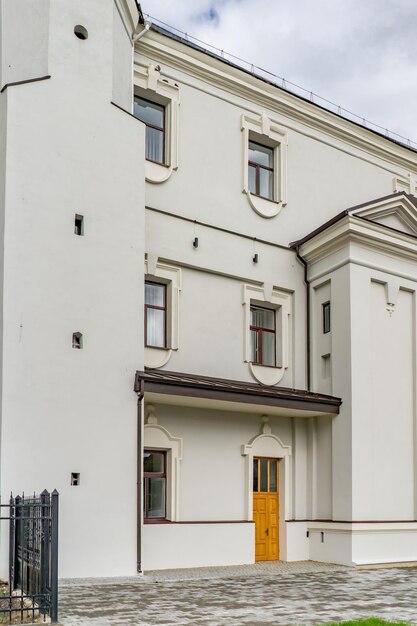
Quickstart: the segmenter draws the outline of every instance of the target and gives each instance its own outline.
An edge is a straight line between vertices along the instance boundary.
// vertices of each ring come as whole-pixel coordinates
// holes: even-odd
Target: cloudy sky
[[[207,43],[222,49],[303,87],[380,126],[417,142],[417,0],[189,0],[141,0],[142,11]]]

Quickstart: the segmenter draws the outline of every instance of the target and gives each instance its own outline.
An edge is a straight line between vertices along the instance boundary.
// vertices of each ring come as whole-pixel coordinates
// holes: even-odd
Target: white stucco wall
[[[49,61],[52,79],[8,88],[6,199],[6,241],[4,326],[1,479],[1,493],[57,488],[60,493],[60,577],[129,574],[136,572],[136,400],[133,390],[134,371],[143,367],[143,320],[142,311],[144,236],[144,129],[141,123],[112,105],[113,3],[98,0],[87,3],[58,1],[51,6]],[[74,236],[74,213],[84,215],[84,236]],[[75,24],[85,25],[90,35],[85,42],[74,37]],[[83,350],[72,349],[72,332],[83,332]],[[80,487],[70,487],[71,472],[80,472]],[[111,559],[105,547],[110,542],[116,551]]]
[[[49,72],[49,60],[48,56],[50,0],[1,0],[0,7],[0,91],[7,84],[37,79],[47,76]]]

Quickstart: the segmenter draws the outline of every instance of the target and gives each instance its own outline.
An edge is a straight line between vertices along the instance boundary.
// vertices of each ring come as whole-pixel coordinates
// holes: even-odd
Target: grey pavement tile
[[[64,626],[310,626],[328,622],[374,616],[417,623],[417,568],[362,570],[309,562],[295,564],[276,564],[263,567],[259,565],[228,568],[203,568],[196,570],[172,570],[168,572],[151,572],[142,577],[122,579],[102,580],[63,581],[60,587],[60,621]]]

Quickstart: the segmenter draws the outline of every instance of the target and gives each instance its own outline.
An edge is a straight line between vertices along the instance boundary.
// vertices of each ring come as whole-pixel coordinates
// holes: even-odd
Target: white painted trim
[[[282,207],[286,205],[287,199],[287,146],[288,142],[286,130],[274,120],[267,117],[264,112],[259,116],[241,114],[241,127],[243,139],[242,168],[243,190],[252,209],[262,217],[269,218],[278,215]],[[272,200],[265,199],[250,193],[248,181],[249,140],[262,142],[262,138],[266,139],[268,144],[274,151],[274,178],[273,182],[274,196]]]
[[[246,483],[247,505],[247,520],[253,521],[253,461],[254,457],[263,457],[281,459],[279,474],[279,528],[280,558],[286,559],[287,552],[286,535],[286,525],[285,520],[290,517],[291,505],[291,465],[290,461],[291,451],[291,446],[283,444],[281,440],[276,436],[268,432],[264,432],[254,437],[248,444],[242,444],[241,454],[246,457],[245,467]]]
[[[179,116],[180,94],[178,84],[161,74],[160,67],[151,64],[147,65],[138,64],[136,63],[134,67],[134,76],[135,94],[139,94],[165,106],[165,121],[166,125],[165,140],[165,154],[166,164],[160,164],[145,160],[145,177],[148,182],[158,184],[165,182],[169,179],[173,171],[177,169],[179,161],[178,155],[179,133]]]
[[[150,278],[155,277],[168,286],[167,324],[168,336],[168,345],[167,349],[146,347],[144,357],[146,367],[158,368],[162,367],[168,363],[173,351],[178,350],[180,343],[179,318],[180,312],[180,306],[179,302],[181,289],[181,269],[177,267],[164,262],[159,262],[157,255],[148,252],[144,267],[145,276]]]
[[[166,428],[154,423],[147,423],[144,427],[144,449],[167,451],[167,518],[173,521],[179,521],[179,501],[180,479],[180,463],[182,459],[183,443],[182,438],[172,436]]]
[[[282,379],[290,364],[290,357],[292,350],[291,342],[292,340],[291,323],[292,301],[292,294],[275,288],[271,285],[255,286],[256,285],[243,284],[243,292],[242,297],[244,324],[245,329],[244,338],[244,361],[248,363],[249,370],[254,378],[263,385],[271,385],[278,384]],[[254,365],[250,360],[250,309],[251,303],[270,304],[276,311],[276,332],[281,336],[281,341],[277,342],[277,352],[276,357],[278,366],[276,368]]]

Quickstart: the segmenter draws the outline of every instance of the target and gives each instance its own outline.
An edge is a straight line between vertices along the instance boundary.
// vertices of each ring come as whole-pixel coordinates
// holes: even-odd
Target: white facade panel
[[[230,524],[198,524],[148,524],[144,526],[143,533],[143,563],[144,571],[156,569],[183,568],[247,564],[254,562],[254,523]]]

